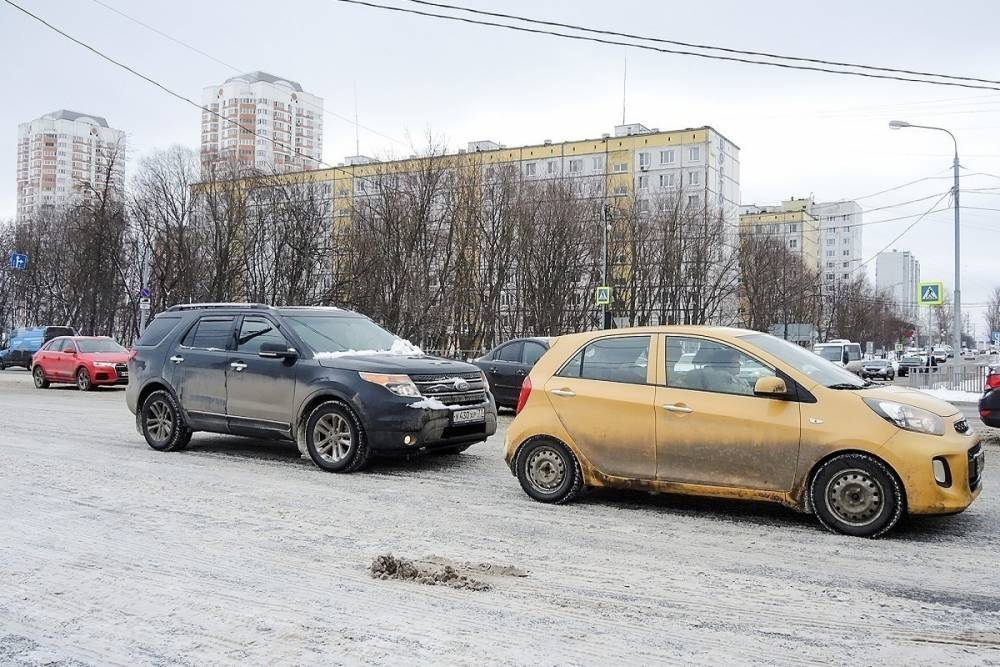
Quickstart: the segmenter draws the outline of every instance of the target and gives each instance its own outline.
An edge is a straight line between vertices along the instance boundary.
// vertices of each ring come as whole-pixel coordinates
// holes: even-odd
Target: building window
[[[843,244],[846,245],[850,243],[850,239],[848,238],[844,238],[843,240]]]
[[[831,238],[829,238],[826,240],[826,244],[829,245],[834,245],[835,243],[835,239]]]
[[[789,242],[789,248],[793,249],[797,248],[797,240],[792,238]]]
[[[639,208],[640,212],[648,212],[650,207],[649,206],[649,201],[647,200],[640,200],[639,204]]]
[[[849,266],[849,262],[843,262],[842,268],[848,268]]]
[[[842,256],[849,256],[850,254],[850,250],[843,250],[842,254],[844,255]]]
[[[577,173],[582,171],[583,159],[571,159],[569,162],[569,171],[572,173]]]
[[[832,257],[835,255],[835,251],[831,250],[827,250],[826,256],[828,257]]]
[[[689,161],[700,161],[700,147],[696,146],[689,148]]]
[[[788,231],[791,233],[795,233],[798,232],[798,224],[796,223],[790,223],[788,227]]]
[[[536,163],[525,163],[525,175],[530,176],[536,176]]]
[[[613,191],[615,195],[626,195],[628,190],[626,186],[617,186]]]
[[[831,281],[834,279],[835,275],[832,273],[827,273],[826,275],[826,279],[830,281]]]
[[[600,171],[604,169],[604,159],[601,155],[592,159],[592,168],[596,171]]]
[[[659,183],[660,187],[674,187],[674,174],[659,174]]]
[[[660,156],[660,164],[670,164],[674,163],[675,159],[675,152],[672,148],[667,150],[661,150],[659,154]]]
[[[639,163],[640,167],[650,167],[650,154],[647,152],[639,152]]]
[[[548,174],[552,174],[556,173],[557,169],[556,168],[556,162],[550,160],[547,164],[547,172]]]
[[[827,263],[827,268],[833,268],[834,266],[834,262],[830,261],[828,262]]]
[[[625,173],[627,170],[627,163],[616,163],[613,167],[613,173]]]
[[[843,273],[842,276],[844,280],[847,280],[849,278],[849,274],[847,273]]]
[[[694,207],[700,206],[700,195],[688,195],[688,205]]]
[[[639,176],[638,180],[639,188],[642,189],[648,189],[648,176],[642,175],[644,176]]]
[[[695,171],[691,171],[689,174],[688,185],[700,185],[700,172]]]

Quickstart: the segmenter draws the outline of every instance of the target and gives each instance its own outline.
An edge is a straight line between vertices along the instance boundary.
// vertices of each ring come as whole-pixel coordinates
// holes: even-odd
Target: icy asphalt
[[[502,461],[502,433],[456,457],[377,463],[365,472],[348,476],[323,474],[289,445],[196,434],[187,453],[155,453],[136,435],[120,389],[84,394],[70,388],[34,389],[24,371],[5,371],[0,380],[0,664],[482,664],[821,663],[862,664],[1000,664],[1000,446],[988,446],[984,492],[962,516],[911,521],[885,540],[866,541],[827,534],[810,518],[779,507],[620,492],[592,493],[570,506],[550,507],[528,500]],[[436,558],[515,566],[530,576],[491,578],[490,590],[476,591],[370,578],[367,568],[375,557],[389,552],[406,558]]]

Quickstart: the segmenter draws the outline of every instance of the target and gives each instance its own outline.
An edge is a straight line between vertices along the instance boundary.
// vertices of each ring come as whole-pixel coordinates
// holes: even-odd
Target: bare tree
[[[988,301],[984,317],[987,326],[988,336],[992,336],[993,332],[1000,332],[1000,287],[995,287]]]

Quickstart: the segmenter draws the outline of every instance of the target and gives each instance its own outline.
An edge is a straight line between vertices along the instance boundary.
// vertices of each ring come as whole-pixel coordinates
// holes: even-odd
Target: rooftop
[[[297,82],[270,74],[262,71],[255,71],[228,78],[225,83],[237,81],[245,81],[250,83],[261,82],[265,82],[275,84],[282,83],[290,85],[293,89],[299,92],[303,92],[302,86]]]
[[[45,119],[64,120],[76,121],[82,119],[86,121],[88,120],[92,121],[99,126],[107,128],[110,126],[104,117],[94,115],[81,113],[63,109],[44,114],[41,118]]]

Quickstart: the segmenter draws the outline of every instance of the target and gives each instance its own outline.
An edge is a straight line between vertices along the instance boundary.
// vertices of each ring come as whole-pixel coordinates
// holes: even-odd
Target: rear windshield
[[[76,341],[78,348],[81,353],[120,353],[127,352],[125,348],[113,340],[109,339],[77,339]]]
[[[177,325],[182,318],[178,316],[164,316],[160,315],[151,321],[135,345],[142,347],[158,345]]]

